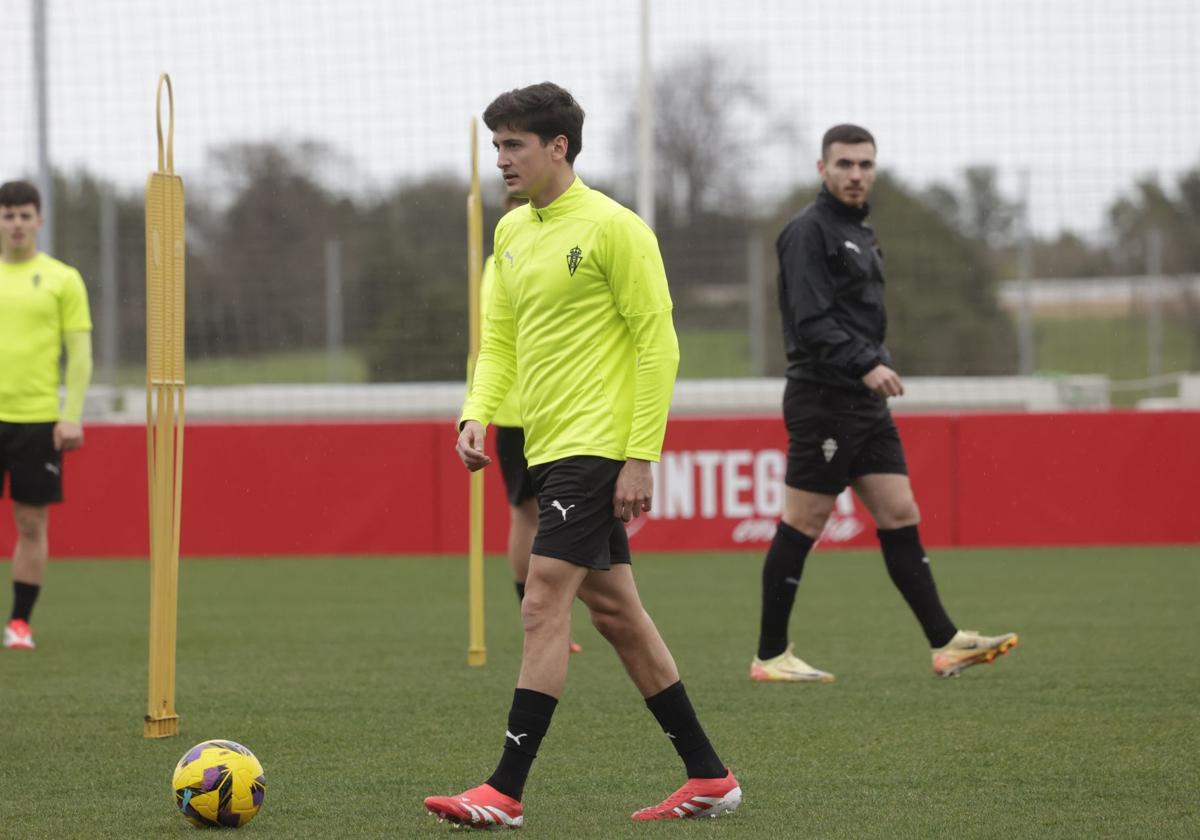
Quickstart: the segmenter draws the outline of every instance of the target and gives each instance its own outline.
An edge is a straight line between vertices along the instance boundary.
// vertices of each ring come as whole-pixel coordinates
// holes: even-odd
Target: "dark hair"
[[[829,149],[835,143],[855,144],[866,143],[876,146],[875,138],[868,130],[860,126],[852,124],[839,124],[828,129],[825,133],[822,140],[822,159],[828,159]]]
[[[543,146],[561,134],[568,142],[566,157],[568,164],[572,164],[582,147],[582,130],[584,119],[584,111],[568,91],[550,81],[504,92],[494,99],[484,112],[483,120],[489,130],[494,131],[503,128],[537,134]]]
[[[30,204],[34,205],[36,210],[40,213],[40,193],[33,184],[23,181],[9,181],[0,186],[0,207],[16,207]]]

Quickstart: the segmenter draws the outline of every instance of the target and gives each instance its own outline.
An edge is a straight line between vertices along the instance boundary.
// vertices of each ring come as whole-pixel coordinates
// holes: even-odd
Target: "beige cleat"
[[[992,662],[997,656],[1005,654],[1019,643],[1019,636],[1014,633],[1008,633],[997,636],[984,636],[975,631],[959,630],[951,640],[944,647],[932,650],[932,663],[935,674],[942,677],[956,677],[965,669],[977,664]]]
[[[756,681],[807,682],[822,683],[832,683],[836,680],[833,674],[814,668],[793,654],[793,645],[791,643],[785,652],[764,661],[755,656],[750,671],[750,679]]]

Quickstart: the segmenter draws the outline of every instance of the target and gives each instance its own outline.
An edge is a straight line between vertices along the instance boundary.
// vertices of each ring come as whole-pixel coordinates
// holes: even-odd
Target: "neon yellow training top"
[[[656,236],[636,214],[576,179],[566,191],[548,206],[537,210],[530,205],[514,209],[502,218],[495,231],[496,278],[473,385],[461,416],[487,424],[514,380],[517,384],[526,438],[526,458],[531,466],[570,456],[591,455],[616,459],[659,459],[679,356],[671,314],[672,304]]]
[[[491,421],[495,426],[516,427],[521,427],[522,423],[517,388],[511,387],[500,406],[495,411]],[[481,331],[486,331],[488,327],[488,317],[495,276],[494,255],[490,255],[484,263],[480,286],[481,316]]]
[[[56,422],[60,419],[59,392],[59,370],[65,333],[92,330],[86,288],[77,270],[45,254],[39,253],[31,259],[20,263],[0,262],[0,421],[19,423]]]

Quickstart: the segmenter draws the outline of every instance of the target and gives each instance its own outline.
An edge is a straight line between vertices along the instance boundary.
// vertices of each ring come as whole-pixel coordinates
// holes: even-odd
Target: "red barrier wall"
[[[1200,412],[907,416],[897,417],[923,517],[922,534],[927,546],[1069,545],[1200,542]],[[182,548],[185,555],[353,554],[466,552],[468,476],[453,453],[453,426],[430,422],[193,425],[186,432]],[[679,418],[670,422],[662,463],[656,466],[655,510],[630,527],[634,550],[761,550],[769,541],[781,508],[786,435],[779,417]],[[54,556],[145,556],[148,543],[144,428],[133,426],[90,426],[86,447],[65,460],[67,502],[52,513],[51,549]],[[823,542],[830,546],[874,546],[873,524],[858,500],[844,493]],[[503,551],[508,516],[499,469],[485,470],[488,503],[485,545],[490,552]],[[14,536],[7,501],[0,506],[0,552],[6,554]]]
[[[1099,414],[962,416],[958,421],[959,545],[1068,545],[1200,542],[1200,412],[1114,412]]]

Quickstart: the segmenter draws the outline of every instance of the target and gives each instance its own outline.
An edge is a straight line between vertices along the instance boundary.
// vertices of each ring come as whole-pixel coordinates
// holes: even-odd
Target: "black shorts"
[[[625,462],[595,456],[573,456],[535,466],[530,469],[537,492],[539,511],[538,530],[532,546],[532,554],[556,558],[588,568],[606,570],[614,563],[631,563],[629,544],[624,524],[612,511],[616,480]]]
[[[789,379],[785,389],[783,406],[789,441],[785,482],[788,487],[826,495],[838,495],[856,478],[871,474],[907,474],[908,470],[898,432],[885,399],[868,392],[853,392]]]
[[[523,428],[513,427],[495,426],[495,438],[499,464],[505,484],[507,497],[510,505],[515,507],[536,495],[524,452],[525,438]]]
[[[63,498],[62,485],[63,460],[61,451],[55,449],[53,442],[54,423],[11,423],[0,421],[0,495],[3,495],[4,475],[8,475],[11,499],[26,505],[39,506],[61,502]]]

